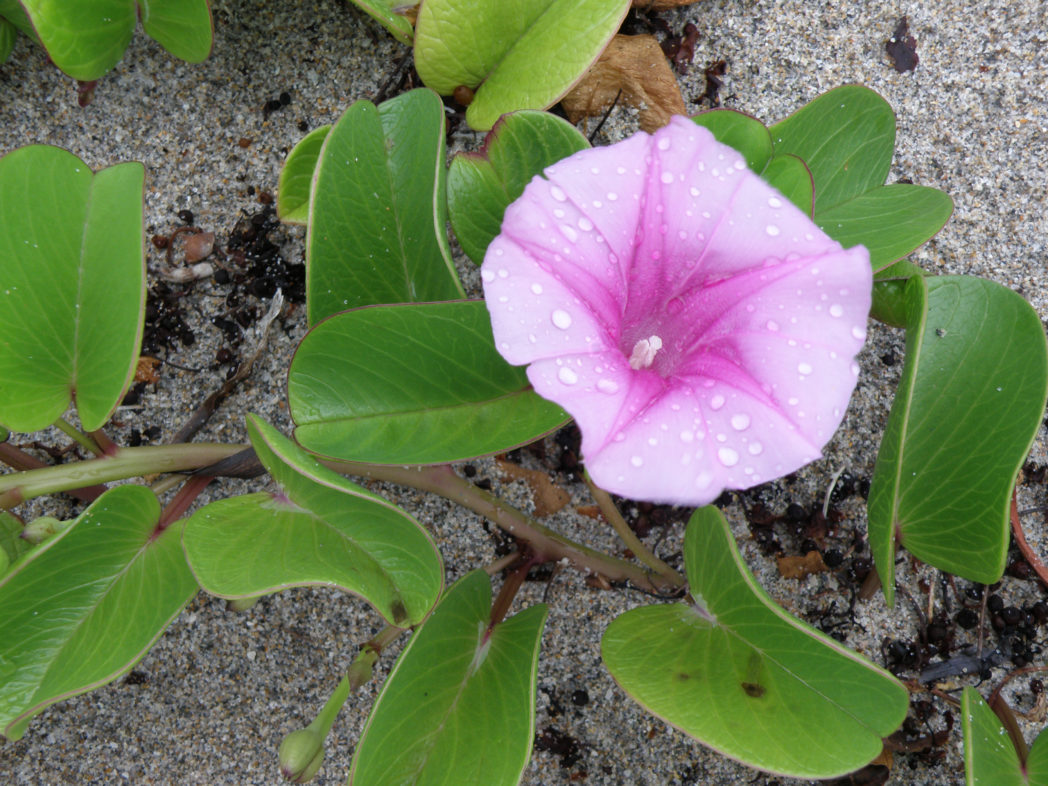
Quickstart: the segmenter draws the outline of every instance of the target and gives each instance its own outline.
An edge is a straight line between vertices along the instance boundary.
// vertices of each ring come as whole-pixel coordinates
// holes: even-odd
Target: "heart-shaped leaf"
[[[81,160],[66,151],[47,146],[29,146],[0,158],[0,298],[0,421],[13,430],[28,432],[43,429],[61,415],[74,395],[82,425],[87,431],[101,428],[133,378],[143,323],[145,275],[142,211],[143,167],[135,162],[118,165],[93,173]]]
[[[210,55],[213,39],[212,22],[208,0],[138,0],[140,18],[144,31],[174,56],[191,63],[203,62]]]
[[[65,73],[81,81],[97,80],[119,62],[132,37],[140,12],[145,31],[175,56],[194,62],[204,60],[210,52],[212,35],[210,12],[207,0],[140,0],[137,4],[128,0],[82,0],[61,3],[33,0],[23,4],[37,34],[52,61]]]
[[[1048,394],[1048,357],[1044,329],[1037,314],[1021,296],[999,284],[969,276],[912,277],[907,284],[907,334],[906,363],[878,455],[868,503],[869,541],[888,603],[893,601],[895,540],[918,558],[947,572],[986,584],[998,581],[1004,569],[1009,531],[1008,508],[1015,477],[1039,428]]]
[[[802,159],[810,170],[815,184],[814,221],[829,235],[846,247],[861,244],[869,248],[873,269],[879,270],[910,253],[939,231],[952,213],[952,202],[948,196],[934,189],[898,184],[887,187],[883,185],[890,169],[895,137],[895,117],[888,103],[874,91],[857,85],[848,85],[828,91],[770,129],[776,155],[793,154]]]
[[[404,44],[411,45],[413,38],[414,28],[410,19],[402,13],[411,8],[413,3],[402,0],[351,0],[355,5],[382,24],[397,40]]]
[[[297,143],[286,159],[279,178],[277,196],[277,214],[282,221],[293,224],[307,225],[309,215],[309,203],[313,178],[320,156],[322,148],[330,130],[331,125],[324,125],[315,129]]]
[[[534,711],[537,656],[548,607],[540,603],[492,626],[490,578],[480,570],[471,572],[453,585],[401,654],[384,685],[356,751],[348,783],[357,786],[401,783],[496,786],[517,784],[529,759],[534,733]]]
[[[964,739],[965,769],[967,786],[1043,786],[1048,783],[1048,732],[1042,731],[1029,749],[1025,764],[1021,764],[1016,750],[1001,721],[977,691],[971,687],[966,687],[963,692],[961,709]]]
[[[307,287],[310,324],[314,324],[337,312],[362,305],[455,299],[465,296],[452,262],[446,236],[445,127],[443,104],[435,93],[423,89],[407,92],[376,107],[368,101],[356,101],[331,129],[322,148],[313,183],[307,242]]]
[[[466,115],[469,125],[476,130],[489,130],[501,115],[519,109],[544,109],[561,99],[597,58],[618,29],[629,8],[631,0],[477,0],[467,3],[457,0],[427,0],[421,6],[416,25],[414,55],[416,68],[424,84],[444,95],[451,95],[459,85],[477,89]]]
[[[410,515],[378,496],[328,470],[265,422],[253,416],[248,418],[249,435],[260,460],[282,488],[282,493],[262,493],[219,500],[201,509],[185,523],[184,546],[192,571],[206,592],[228,598],[250,598],[295,586],[337,586],[364,598],[392,624],[405,627],[419,623],[436,603],[443,585],[442,561],[430,536]]]
[[[625,691],[647,709],[712,748],[752,766],[793,777],[826,778],[863,767],[881,751],[883,739],[903,721],[908,707],[907,690],[890,675],[839,643],[788,615],[771,601],[744,564],[723,514],[711,506],[695,511],[686,531],[684,553],[692,602],[635,608],[614,620],[603,637],[602,652],[606,666]]]
[[[585,138],[576,128],[560,118],[545,112],[524,110],[505,115],[495,125],[487,136],[481,150],[476,153],[459,153],[452,159],[447,180],[449,214],[456,236],[467,255],[477,264],[481,263],[488,245],[499,232],[506,207],[520,196],[528,183],[545,168],[570,155],[589,146]]]
[[[443,463],[503,451],[532,441],[562,425],[568,418],[558,406],[534,394],[523,368],[510,366],[495,349],[489,315],[481,300],[362,308],[338,315],[316,326],[301,342],[289,370],[288,396],[297,441],[309,450],[342,460],[394,464]]]
[[[32,716],[51,703],[106,684],[132,668],[199,589],[183,557],[177,526],[156,532],[160,508],[155,495],[143,486],[121,485],[102,495],[63,533],[34,550],[0,580],[0,726],[9,739],[19,739]]]

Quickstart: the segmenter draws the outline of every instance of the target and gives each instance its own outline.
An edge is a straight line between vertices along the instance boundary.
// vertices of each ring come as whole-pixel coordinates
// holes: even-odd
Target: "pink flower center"
[[[636,342],[634,346],[629,360],[629,364],[632,369],[637,370],[650,367],[654,362],[657,352],[663,347],[663,343],[660,337],[655,334],[646,339],[641,339]]]

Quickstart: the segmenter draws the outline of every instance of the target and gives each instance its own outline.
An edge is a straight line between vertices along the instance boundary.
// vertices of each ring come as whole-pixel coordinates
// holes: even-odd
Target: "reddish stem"
[[[171,501],[162,512],[153,537],[158,536],[172,523],[180,518],[205,488],[214,478],[210,476],[193,476],[182,486]]]
[[[1026,541],[1017,507],[1015,490],[1013,488],[1010,510],[1010,518],[1014,538],[1019,549],[1044,586],[1048,589],[1048,570]]]

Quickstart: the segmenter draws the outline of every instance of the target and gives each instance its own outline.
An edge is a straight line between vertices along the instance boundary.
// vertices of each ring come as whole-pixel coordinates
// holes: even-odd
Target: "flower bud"
[[[307,727],[289,733],[282,742],[279,748],[278,755],[281,771],[285,778],[294,783],[305,783],[311,780],[319,771],[324,755],[324,735],[318,733],[311,728]]]

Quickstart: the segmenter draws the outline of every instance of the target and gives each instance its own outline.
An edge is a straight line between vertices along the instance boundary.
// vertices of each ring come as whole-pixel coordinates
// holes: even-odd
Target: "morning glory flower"
[[[715,500],[724,489],[744,489],[787,474],[816,459],[841,422],[859,370],[853,358],[864,344],[873,275],[865,247],[843,249],[782,195],[747,168],[740,154],[715,140],[707,130],[679,116],[653,135],[641,133],[611,146],[584,150],[546,169],[506,211],[500,235],[490,244],[481,271],[497,349],[512,365],[528,364],[527,375],[536,392],[570,412],[581,430],[583,459],[595,484],[629,498],[698,506]]]

